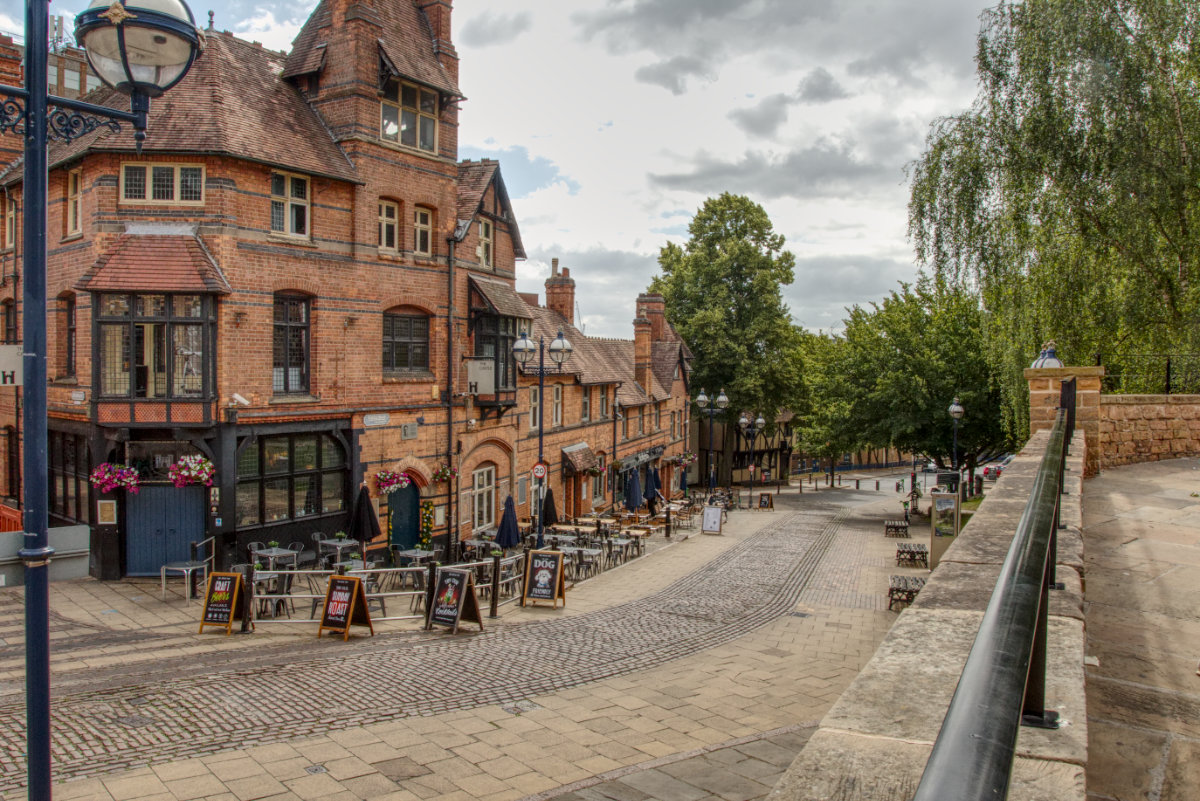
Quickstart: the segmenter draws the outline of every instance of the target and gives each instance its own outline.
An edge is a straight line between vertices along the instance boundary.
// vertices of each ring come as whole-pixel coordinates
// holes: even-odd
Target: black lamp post
[[[715,487],[715,466],[713,456],[713,419],[717,409],[724,410],[728,405],[729,401],[722,388],[715,399],[710,399],[702,388],[695,400],[697,406],[702,410],[707,408],[709,413],[708,451],[708,474],[709,478],[708,487],[710,493]]]
[[[539,385],[538,406],[538,462],[543,464],[544,419],[546,407],[544,392],[545,363],[545,354],[548,349],[552,361],[557,365],[560,373],[563,364],[573,352],[573,347],[560,330],[557,336],[547,347],[541,335],[536,345],[523,331],[513,346],[513,354],[519,363],[526,366],[536,351],[539,359],[538,371]],[[544,544],[544,533],[542,509],[548,475],[540,480],[538,490],[536,547],[542,548]]]
[[[755,477],[757,472],[755,462],[755,443],[757,435],[763,431],[765,427],[765,419],[760,415],[756,415],[753,420],[744,413],[739,419],[738,424],[744,435],[750,440],[751,448],[750,470],[751,474],[751,486],[750,491],[752,496],[754,490],[755,482]]]
[[[959,468],[957,460],[957,434],[959,423],[965,412],[964,408],[960,403],[959,398],[955,396],[948,410],[949,415],[953,418],[953,468],[957,472]]]
[[[614,397],[612,423],[612,452],[611,463],[612,467],[611,474],[612,512],[615,517],[617,510],[618,473],[617,466],[617,432],[618,422],[623,419],[620,403],[616,399],[616,389],[614,389]]]
[[[76,18],[76,41],[85,48],[92,68],[106,84],[130,96],[129,113],[48,94],[49,29],[49,0],[27,0],[25,24],[25,87],[0,86],[0,131],[25,135],[23,186],[23,341],[21,345],[24,425],[24,546],[18,553],[24,563],[28,798],[32,801],[47,801],[51,798],[49,648],[48,625],[48,564],[55,551],[48,543],[47,379],[46,272],[47,262],[48,140],[68,141],[105,126],[116,132],[124,122],[133,126],[138,151],[144,139],[150,101],[184,78],[205,40],[183,0],[97,0]]]

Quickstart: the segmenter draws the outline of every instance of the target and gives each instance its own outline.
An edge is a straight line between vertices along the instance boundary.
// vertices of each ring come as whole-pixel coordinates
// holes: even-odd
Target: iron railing
[[[1045,709],[1045,675],[1048,591],[1053,584],[1059,507],[1069,435],[1068,409],[1060,408],[1032,489],[981,624],[913,801],[1002,801],[1007,795],[1020,725],[1057,728],[1058,714]],[[1060,404],[1074,401],[1074,384],[1062,391]]]
[[[1102,389],[1107,394],[1200,394],[1200,354],[1191,353],[1157,354],[1106,354],[1096,353],[1096,365],[1105,367]]]

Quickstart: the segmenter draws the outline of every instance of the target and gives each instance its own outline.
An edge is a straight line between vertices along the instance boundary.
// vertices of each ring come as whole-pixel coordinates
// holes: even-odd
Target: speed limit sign
[[[541,479],[545,478],[547,471],[547,464],[543,462],[537,462],[534,466],[532,471],[534,478]]]

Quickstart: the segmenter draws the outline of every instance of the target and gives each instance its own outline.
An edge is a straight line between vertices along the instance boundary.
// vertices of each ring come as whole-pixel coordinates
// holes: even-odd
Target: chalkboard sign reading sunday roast
[[[206,587],[202,612],[202,619],[198,633],[203,633],[205,626],[214,626],[224,628],[227,635],[231,633],[233,622],[243,617],[245,600],[242,574],[233,572],[228,573],[214,572],[209,575]]]
[[[343,641],[348,640],[350,627],[354,625],[367,626],[373,636],[374,632],[367,605],[365,589],[359,576],[351,576],[331,575],[328,581],[322,616],[317,635],[318,639],[325,630],[343,634]]]
[[[483,627],[482,617],[474,587],[474,573],[469,570],[446,568],[439,568],[432,602],[428,608],[425,629],[430,630],[434,624],[449,627],[452,633],[456,633],[459,623],[464,620],[477,623],[482,631]]]
[[[534,550],[529,552],[527,568],[525,574],[522,598],[522,606],[529,602],[550,601],[556,609],[560,598],[565,608],[565,577],[563,552],[550,550]]]

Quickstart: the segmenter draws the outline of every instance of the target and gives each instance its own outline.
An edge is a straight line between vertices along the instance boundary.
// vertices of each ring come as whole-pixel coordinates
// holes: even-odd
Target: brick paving
[[[784,769],[817,720],[870,655],[895,616],[884,608],[891,545],[878,534],[882,511],[863,512],[861,504],[890,495],[840,491],[783,497],[776,513],[733,513],[727,537],[695,537],[582,584],[569,597],[568,610],[506,608],[504,622],[481,633],[454,636],[407,631],[369,639],[281,642],[267,638],[252,650],[244,644],[258,636],[206,639],[182,635],[179,626],[125,633],[143,644],[188,641],[191,654],[74,672],[67,684],[55,679],[55,774],[58,798],[389,798],[686,798],[692,793],[675,785],[704,775],[712,793],[696,797],[751,797]],[[23,783],[23,707],[18,698],[0,698],[0,790],[9,794]],[[113,634],[82,623],[76,649]]]

